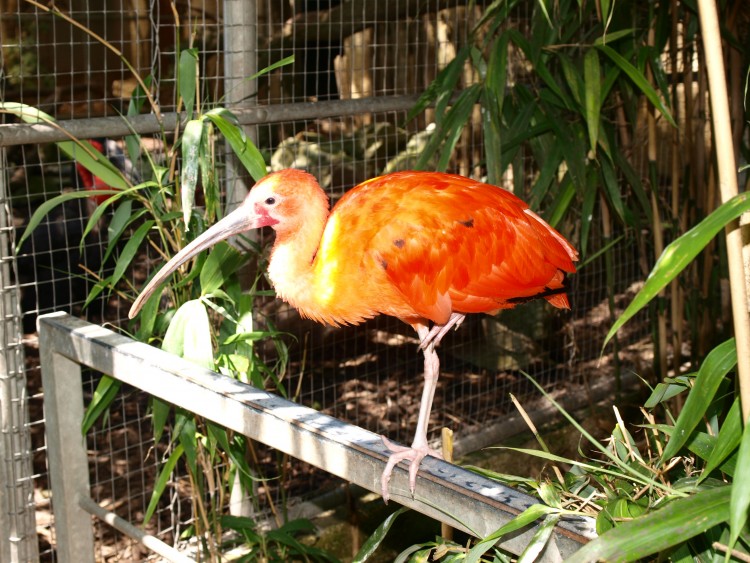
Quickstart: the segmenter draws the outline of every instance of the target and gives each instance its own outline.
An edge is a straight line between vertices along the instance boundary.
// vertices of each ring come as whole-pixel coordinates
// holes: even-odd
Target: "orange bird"
[[[493,313],[539,297],[558,308],[570,308],[565,291],[565,273],[574,273],[578,253],[570,243],[529,208],[527,204],[506,190],[457,175],[429,172],[397,172],[368,180],[347,192],[329,214],[329,199],[311,174],[289,168],[264,177],[251,189],[243,204],[182,249],[152,279],[133,304],[129,314],[132,319],[152,292],[180,265],[220,240],[253,229],[270,226],[277,232],[267,272],[279,297],[298,309],[302,316],[331,325],[354,325],[381,314],[395,316],[416,329],[424,356],[424,385],[415,437],[409,449],[383,439],[391,454],[381,480],[382,497],[388,501],[388,484],[393,467],[402,460],[410,461],[410,488],[413,495],[418,467],[425,456],[443,457],[428,445],[426,433],[439,372],[439,360],[435,348],[450,329],[459,326],[467,313]]]

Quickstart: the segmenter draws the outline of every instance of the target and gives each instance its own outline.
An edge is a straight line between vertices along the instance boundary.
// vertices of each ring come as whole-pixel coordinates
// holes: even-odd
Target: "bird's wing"
[[[563,287],[564,272],[573,272],[574,251],[560,235],[530,211],[525,203],[507,191],[459,176],[406,173],[402,175],[390,175],[365,186],[349,205],[357,208],[357,215],[368,224],[362,257],[383,269],[389,281],[419,315],[439,323],[445,322],[452,311],[469,312],[486,312],[512,306],[519,300]]]

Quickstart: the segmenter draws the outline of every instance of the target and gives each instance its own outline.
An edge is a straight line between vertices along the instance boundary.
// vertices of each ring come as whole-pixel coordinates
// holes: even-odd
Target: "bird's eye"
[[[276,199],[273,197],[269,197],[265,200],[265,204],[268,205],[273,205],[276,203]]]

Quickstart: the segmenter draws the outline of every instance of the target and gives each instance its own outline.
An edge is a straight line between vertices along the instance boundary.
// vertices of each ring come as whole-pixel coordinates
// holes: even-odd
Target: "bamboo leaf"
[[[161,440],[168,417],[172,407],[171,404],[153,395],[151,399],[152,421],[154,440],[156,444]]]
[[[30,218],[26,228],[17,243],[16,250],[18,252],[22,245],[50,212],[56,207],[66,202],[77,199],[87,198],[92,192],[85,190],[79,191],[67,192],[43,202],[37,209]]]
[[[111,277],[111,281],[112,287],[116,285],[125,273],[138,252],[142,242],[155,222],[151,219],[143,223],[128,240],[119,256],[113,273]]]
[[[184,303],[176,312],[169,325],[162,344],[162,349],[181,357],[208,369],[213,369],[213,354],[210,325],[208,315],[205,307],[201,301],[196,299]]]
[[[86,435],[102,414],[107,411],[118,392],[121,386],[121,381],[107,375],[103,375],[94,392],[92,399],[87,408],[82,421],[82,434]]]
[[[654,266],[643,287],[613,325],[604,341],[605,346],[622,326],[649,303],[663,288],[676,278],[679,274],[727,224],[750,209],[750,192],[743,192],[723,204],[697,225],[668,245]]]
[[[80,164],[105,183],[113,188],[123,190],[131,187],[130,183],[116,167],[102,153],[97,150],[87,141],[74,140],[76,141],[61,141],[54,144],[67,156]],[[4,110],[15,115],[27,123],[51,125],[61,129],[53,117],[31,106],[24,104],[12,102],[0,102],[0,109]]]
[[[736,397],[730,410],[722,424],[714,447],[701,474],[699,479],[702,480],[706,478],[728,458],[732,454],[740,443],[743,436],[741,418],[741,405],[740,398]]]
[[[518,559],[518,563],[533,563],[547,545],[552,534],[560,518],[560,514],[548,514],[534,534],[531,540]]]
[[[151,498],[144,517],[144,526],[149,522],[157,507],[158,502],[162,495],[177,463],[184,452],[183,447],[178,444],[174,448],[160,472],[154,487]]]
[[[196,97],[197,86],[199,78],[198,51],[196,48],[184,49],[180,54],[179,63],[178,94],[182,97],[188,119],[192,121]]]
[[[227,140],[238,158],[251,175],[256,181],[265,176],[267,172],[265,162],[261,153],[248,137],[244,133],[235,116],[227,110],[222,108],[217,108],[206,113],[204,117],[210,120],[220,131]]]
[[[674,433],[664,449],[660,462],[664,463],[676,455],[689,438],[692,432],[704,417],[708,408],[711,403],[720,384],[726,375],[736,364],[737,360],[735,343],[734,339],[729,339],[712,350],[707,356],[700,368],[693,388],[688,395],[684,406],[675,424]]]
[[[354,557],[353,563],[359,563],[367,561],[378,548],[397,519],[400,515],[409,510],[407,507],[402,507],[388,516],[384,521],[368,538]]]
[[[738,478],[733,480],[731,497],[729,509],[730,515],[730,547],[733,547],[740,535],[748,519],[748,511],[750,507],[750,479],[744,478]],[[746,422],[742,435],[737,462],[738,467],[747,469],[750,465],[750,430]]]
[[[585,114],[589,135],[591,153],[595,156],[599,137],[599,126],[601,106],[602,104],[600,66],[598,55],[596,49],[589,49],[584,58],[585,108]]]
[[[455,103],[448,112],[442,122],[442,128],[447,132],[445,143],[441,149],[441,155],[437,165],[437,170],[441,171],[445,171],[453,154],[454,149],[465,127],[470,120],[475,104],[481,93],[481,85],[475,84],[462,92],[459,96]],[[420,165],[424,166],[425,162]]]
[[[491,534],[485,537],[472,548],[467,554],[466,559],[466,563],[479,563],[483,555],[490,549],[504,536],[527,526],[543,516],[557,512],[557,510],[541,504],[535,504],[526,509],[520,514]]]
[[[240,266],[247,260],[247,256],[225,242],[218,244],[213,248],[200,271],[200,279],[202,296],[212,294],[225,284],[231,275],[235,273]]]
[[[676,127],[676,124],[669,110],[664,104],[661,98],[657,92],[651,85],[643,74],[625,58],[607,45],[597,45],[597,48],[609,57],[618,67],[624,71],[636,86],[659,111],[672,126]]]
[[[202,120],[191,120],[185,126],[182,137],[182,161],[181,184],[181,191],[183,218],[185,225],[185,231],[189,230],[190,219],[194,205],[196,188],[198,182],[200,161],[199,157],[201,141],[204,133],[204,125]]]
[[[655,510],[644,516],[624,522],[590,542],[566,560],[566,563],[579,563],[601,561],[635,561],[666,550],[704,532],[712,527],[727,521],[729,517],[728,506],[731,494],[732,487],[726,486],[704,490],[690,496],[673,500],[662,508]]]

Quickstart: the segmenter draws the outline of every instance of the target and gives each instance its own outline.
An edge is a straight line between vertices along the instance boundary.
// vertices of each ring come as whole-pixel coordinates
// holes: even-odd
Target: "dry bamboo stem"
[[[649,106],[647,123],[648,127],[648,138],[647,147],[648,169],[651,191],[651,197],[653,221],[654,243],[654,251],[656,256],[661,256],[664,250],[663,225],[660,216],[657,192],[658,188],[657,179],[657,139],[655,117],[655,110],[654,106]],[[657,378],[666,377],[668,368],[667,355],[667,319],[666,312],[660,306],[656,308],[657,322],[657,335],[658,357],[654,359]],[[650,27],[648,35],[648,44],[653,47],[655,34],[654,28]],[[647,79],[652,85],[654,81],[651,68],[647,66]],[[659,301],[665,297],[666,292],[662,289],[658,294]]]
[[[736,166],[731,127],[725,72],[717,10],[714,0],[699,0],[698,5],[709,84],[710,97],[720,191],[722,202],[727,201],[738,194]],[[734,328],[736,340],[738,363],[738,376],[743,417],[743,421],[747,421],[750,416],[750,318],[748,314],[747,295],[743,262],[742,239],[738,221],[733,221],[726,229],[727,253]]]

